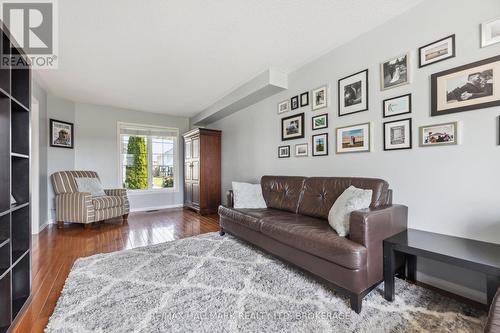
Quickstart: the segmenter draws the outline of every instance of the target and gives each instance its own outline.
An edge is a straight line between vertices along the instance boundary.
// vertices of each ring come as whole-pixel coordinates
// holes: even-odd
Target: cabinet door
[[[185,159],[190,159],[192,156],[192,140],[190,139],[185,139],[185,150],[184,148]]]
[[[192,162],[191,173],[192,171],[191,176],[193,181],[198,181],[199,179],[199,161],[197,160]]]
[[[199,183],[192,183],[192,203],[195,205],[199,206],[200,202],[200,190]]]
[[[192,180],[192,169],[191,162],[187,161],[184,165],[185,165],[185,169],[184,172],[185,176],[185,180],[188,181]]]
[[[192,139],[192,155],[191,153],[192,158],[199,158],[200,154],[200,138],[198,137],[196,137]]]
[[[188,182],[185,182],[184,187],[184,202],[187,204],[191,204],[192,202],[192,183]]]

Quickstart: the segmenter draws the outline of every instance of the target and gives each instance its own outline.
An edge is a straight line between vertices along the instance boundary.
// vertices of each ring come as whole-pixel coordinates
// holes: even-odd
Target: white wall
[[[75,135],[76,151],[75,170],[94,170],[98,173],[105,188],[122,188],[119,173],[119,152],[117,136],[117,123],[121,122],[170,127],[178,128],[181,135],[188,130],[189,124],[188,118],[171,116],[104,106],[76,103],[75,112]],[[182,182],[183,176],[182,149],[179,154],[178,171],[179,169],[177,188],[175,192],[129,194],[131,209],[136,210],[154,209],[161,207],[179,206],[183,204],[183,189]],[[179,149],[183,148],[179,137]]]
[[[500,0],[467,1],[463,0],[428,0],[400,16],[290,74],[288,90],[214,123],[210,127],[222,130],[222,162],[223,190],[229,189],[233,180],[252,181],[257,182],[264,174],[318,176],[354,176],[377,177],[386,179],[394,190],[394,201],[409,206],[409,227],[492,242],[500,243],[500,179],[498,171],[500,164],[500,148],[497,144],[497,125],[500,107],[477,110],[430,118],[430,74],[500,54],[500,44],[480,49],[479,23],[500,15]],[[382,129],[382,99],[412,92],[413,150],[383,152]],[[283,115],[287,116],[301,112],[306,114],[305,139],[282,142],[280,138],[280,116],[276,111],[278,102],[326,83],[330,84],[331,101],[329,108],[314,112],[307,106]],[[425,261],[419,261],[420,279],[479,300],[484,298],[484,277],[473,273]],[[369,68],[369,111],[342,117],[337,117],[337,79]],[[317,157],[277,159],[277,150],[279,145],[292,145],[304,142],[311,144],[311,116],[325,112],[329,113],[330,156]],[[371,153],[335,155],[335,127],[372,121],[374,147]],[[382,92],[379,83],[379,62],[411,50],[413,77],[412,84]],[[459,146],[418,148],[418,126],[460,120],[462,128],[462,142]],[[417,48],[452,34],[456,34],[457,57],[421,69],[417,68]],[[451,281],[460,287],[434,278],[436,277]]]

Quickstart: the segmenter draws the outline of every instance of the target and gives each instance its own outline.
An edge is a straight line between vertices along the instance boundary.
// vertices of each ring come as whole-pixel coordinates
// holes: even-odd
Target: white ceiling
[[[59,70],[40,70],[38,74],[46,88],[55,95],[77,101],[184,116],[193,116],[253,77],[271,67],[291,71],[418,4],[421,0],[190,0],[65,0],[59,2]]]

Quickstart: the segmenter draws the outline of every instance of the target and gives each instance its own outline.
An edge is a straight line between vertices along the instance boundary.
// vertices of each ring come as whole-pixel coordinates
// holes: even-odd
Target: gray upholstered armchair
[[[124,217],[122,223],[126,222],[129,214],[129,204],[126,189],[109,189],[105,190],[106,196],[92,197],[90,193],[82,192],[78,192],[75,178],[79,177],[94,178],[99,178],[97,173],[93,171],[62,171],[54,173],[51,177],[53,188],[55,193],[56,209],[56,219],[58,228],[62,228],[65,222],[83,223],[87,227],[92,223],[120,216]]]

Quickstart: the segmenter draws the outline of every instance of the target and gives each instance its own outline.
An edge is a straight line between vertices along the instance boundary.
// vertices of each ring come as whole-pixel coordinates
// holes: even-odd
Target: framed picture
[[[299,97],[298,95],[291,98],[291,109],[294,110],[298,108],[299,108]]]
[[[419,68],[421,68],[429,65],[435,63],[451,58],[455,57],[455,35],[451,35],[449,36],[434,42],[426,45],[419,48]]]
[[[435,116],[496,106],[500,105],[500,55],[490,58],[444,71],[431,75],[431,115]]]
[[[500,42],[500,17],[499,17],[492,19],[481,24],[481,47],[484,47]]]
[[[66,122],[52,119],[50,119],[50,146],[55,147],[67,148],[74,149],[74,127],[73,123]]]
[[[384,90],[404,85],[410,83],[410,54],[408,53],[388,60],[380,64],[381,82],[381,89]]]
[[[300,95],[300,106],[303,107],[309,105],[309,92],[305,92],[301,94]]]
[[[419,129],[419,146],[422,147],[434,146],[451,145],[456,145],[458,142],[458,122],[449,122],[451,123],[436,124],[432,125],[422,126]]]
[[[291,116],[282,119],[282,141],[296,139],[300,138],[304,138],[304,113]]]
[[[321,129],[328,128],[328,114],[324,114],[320,115],[312,117],[312,130],[316,130]]]
[[[361,124],[338,128],[336,130],[336,150],[337,154],[345,153],[362,152],[369,152],[371,144],[370,139],[370,128],[372,124],[368,123]]]
[[[411,113],[411,94],[407,94],[400,96],[391,98],[383,101],[383,117],[385,118],[399,115],[404,114]]]
[[[368,69],[362,71],[343,78],[338,81],[338,115],[341,116],[368,110]]]
[[[384,122],[384,150],[391,150],[412,149],[412,122],[411,117],[407,119],[397,120],[389,122]]]
[[[295,147],[295,156],[298,157],[307,157],[308,155],[308,144],[306,143],[302,143],[304,144],[296,144]]]
[[[312,137],[312,156],[324,156],[328,155],[328,133],[324,133],[322,134],[313,135]]]
[[[290,105],[289,100],[286,100],[279,103],[278,104],[278,114],[284,113],[290,111]]]
[[[327,107],[328,95],[328,89],[327,84],[323,86],[318,88],[312,91],[312,110],[316,110],[321,109]]]
[[[290,146],[288,145],[284,146],[279,146],[278,149],[278,157],[281,158],[289,158],[290,156]]]

